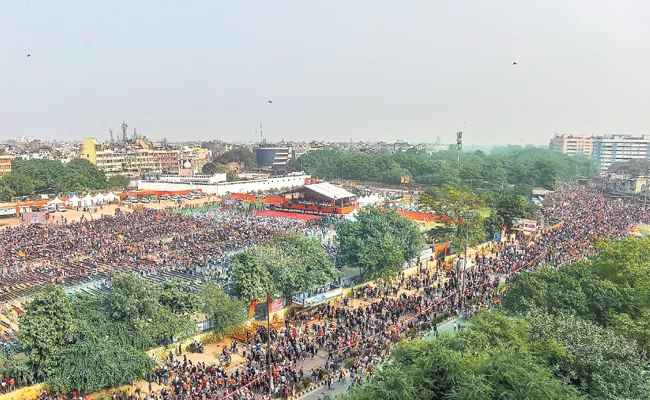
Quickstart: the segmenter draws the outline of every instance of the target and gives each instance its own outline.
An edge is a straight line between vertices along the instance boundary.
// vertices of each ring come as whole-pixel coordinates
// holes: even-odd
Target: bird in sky
[[[268,100],[268,103],[272,104],[272,101],[270,100]]]
[[[31,54],[27,54],[27,57],[31,57]]]
[[[512,66],[513,65],[517,65],[517,62],[513,62]]]

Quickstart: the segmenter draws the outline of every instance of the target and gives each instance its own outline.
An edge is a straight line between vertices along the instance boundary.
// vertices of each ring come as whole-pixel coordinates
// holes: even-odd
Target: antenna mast
[[[457,158],[458,168],[460,171],[460,156],[462,149],[462,132],[458,132],[456,133],[457,139],[456,143],[457,151]]]
[[[123,142],[127,142],[128,140],[128,136],[127,132],[128,126],[125,121],[123,121],[121,126],[122,134],[122,140]]]

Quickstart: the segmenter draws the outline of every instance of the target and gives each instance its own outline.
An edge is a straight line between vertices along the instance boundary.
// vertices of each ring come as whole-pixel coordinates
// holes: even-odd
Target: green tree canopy
[[[318,240],[297,234],[290,234],[276,237],[268,242],[243,252],[236,254],[234,258],[234,271],[235,293],[242,298],[248,300],[257,300],[265,298],[267,294],[277,293],[287,296],[310,290],[333,281],[339,275],[331,260]]]
[[[358,213],[355,221],[344,220],[336,224],[337,238],[343,263],[348,266],[360,268],[362,277],[367,280],[394,275],[400,270],[404,262],[416,257],[424,246],[423,238],[416,223],[392,211],[385,211],[378,208],[369,208]]]
[[[204,165],[202,169],[202,173],[209,175],[213,175],[219,173],[225,173],[228,171],[228,167],[226,165],[209,162]]]
[[[248,168],[253,168],[256,164],[256,159],[255,155],[249,148],[240,146],[236,146],[231,151],[227,151],[220,155],[215,158],[215,162],[221,164],[227,164],[233,162],[242,163]]]
[[[16,172],[12,172],[4,176],[0,182],[13,193],[18,196],[24,196],[33,194],[35,187],[33,182],[30,178],[25,175]]]
[[[600,242],[599,247],[600,253],[589,262],[580,263],[565,267],[557,271],[545,270],[518,274],[510,284],[502,302],[504,309],[517,315],[535,311],[551,313],[572,313],[612,329],[630,339],[634,339],[643,350],[650,351],[650,284],[650,238],[630,239],[608,242]]]
[[[112,175],[107,181],[106,187],[109,189],[118,190],[123,190],[129,187],[131,183],[131,178],[123,175]]]
[[[486,313],[474,319],[467,329],[453,337],[446,336],[430,342],[420,341],[411,341],[397,347],[386,362],[382,363],[371,380],[345,397],[349,400],[376,400],[400,398],[405,400],[444,399],[486,399],[579,399],[578,391],[565,381],[554,376],[552,369],[536,353],[534,344],[530,341],[531,329],[525,321],[500,315]]]
[[[498,193],[512,186],[518,193],[528,197],[534,187],[554,188],[556,180],[573,180],[579,177],[589,176],[592,172],[597,170],[589,158],[582,156],[570,156],[545,149],[511,146],[504,148],[494,149],[488,154],[479,151],[463,153],[460,171],[457,166],[457,153],[455,149],[433,153],[424,150],[410,149],[393,153],[383,152],[325,149],[311,151],[290,162],[289,166],[293,171],[303,170],[311,175],[327,179],[349,179],[365,181],[377,181],[389,184],[399,185],[401,176],[410,175],[414,183],[439,187],[446,184],[451,186],[466,185],[473,190],[492,193]]]
[[[13,171],[26,176],[33,182],[34,191],[38,193],[65,191],[87,191],[91,190],[104,189],[108,187],[108,182],[105,173],[99,170],[87,160],[81,159],[75,159],[66,164],[64,164],[57,160],[40,159],[32,160],[13,159],[12,164]]]
[[[30,366],[36,371],[37,375],[50,375],[54,373],[62,361],[63,353],[66,347],[72,343],[71,328],[73,321],[72,304],[64,290],[59,285],[48,285],[25,306],[24,312],[20,315],[18,337],[23,349],[28,357]]]
[[[204,285],[200,295],[203,304],[202,311],[208,315],[212,321],[214,330],[218,332],[224,332],[233,327],[239,326],[245,322],[247,318],[247,310],[245,301],[234,298],[225,293],[223,289],[213,284]]]

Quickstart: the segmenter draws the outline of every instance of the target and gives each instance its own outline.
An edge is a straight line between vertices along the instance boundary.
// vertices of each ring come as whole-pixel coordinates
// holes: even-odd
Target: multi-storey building
[[[137,150],[127,150],[124,156],[123,171],[125,174],[133,176],[139,176],[141,173],[155,170],[154,165],[154,150],[145,150],[139,149]]]
[[[593,138],[580,134],[563,134],[559,135],[555,135],[550,142],[550,149],[553,151],[571,155],[580,154],[589,156],[592,154],[593,146]]]
[[[611,134],[613,135],[602,136],[593,138],[593,151],[592,155],[594,162],[603,170],[607,170],[613,163],[628,161],[634,159],[646,159],[650,158],[650,135],[635,136],[619,134]]]
[[[153,153],[153,157],[154,169],[156,172],[167,173],[178,173],[179,167],[179,150],[168,150],[156,149]]]
[[[103,145],[94,138],[86,138],[83,142],[79,155],[80,159],[86,159],[89,161],[99,169],[103,171],[108,175],[113,175],[122,173],[125,160],[124,153],[121,153],[109,148],[105,149]]]
[[[88,138],[84,140],[79,154],[80,158],[88,160],[99,169],[103,171],[108,175],[123,174],[134,176],[138,176],[143,172],[178,172],[179,160],[179,152],[174,150],[156,149],[154,151],[146,140],[140,137],[134,145],[122,144],[118,147],[112,148],[103,145],[93,138]]]
[[[10,173],[11,173],[12,169],[12,157],[8,155],[1,155],[0,158],[0,178],[1,178]]]

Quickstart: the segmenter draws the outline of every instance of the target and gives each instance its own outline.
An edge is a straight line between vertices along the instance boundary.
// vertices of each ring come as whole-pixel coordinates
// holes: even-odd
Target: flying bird
[[[27,57],[31,57],[31,54],[27,54]]]
[[[512,66],[513,65],[517,65],[517,62],[513,62]]]
[[[272,101],[268,100],[268,103],[272,104]]]

